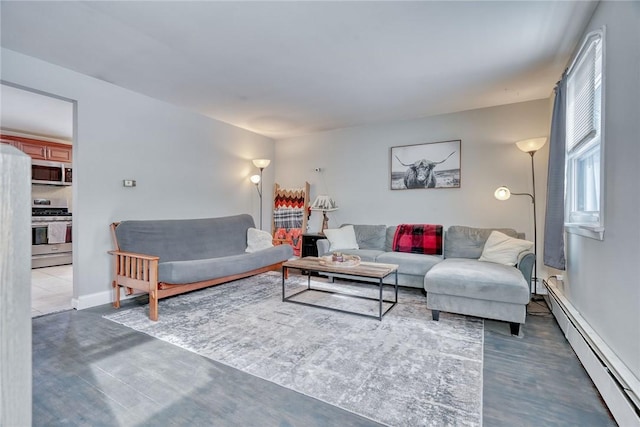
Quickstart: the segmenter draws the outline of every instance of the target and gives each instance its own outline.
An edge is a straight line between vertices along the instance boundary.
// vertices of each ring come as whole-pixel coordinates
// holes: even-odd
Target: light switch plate
[[[126,187],[135,187],[136,185],[136,180],[123,180],[123,186]]]

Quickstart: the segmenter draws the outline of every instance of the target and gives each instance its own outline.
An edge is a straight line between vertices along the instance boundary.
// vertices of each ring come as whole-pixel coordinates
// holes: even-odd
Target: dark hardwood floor
[[[72,310],[33,319],[33,426],[352,426],[375,426],[375,422],[236,370],[102,318],[112,308],[108,305],[81,311]],[[549,317],[528,316],[521,338],[508,335],[508,325],[498,322],[485,322],[483,426],[616,426],[590,380],[553,319]]]
[[[529,303],[527,319],[520,338],[509,336],[505,325],[499,322],[485,321],[483,405],[483,426],[613,426],[617,425],[585,370],[543,301]]]

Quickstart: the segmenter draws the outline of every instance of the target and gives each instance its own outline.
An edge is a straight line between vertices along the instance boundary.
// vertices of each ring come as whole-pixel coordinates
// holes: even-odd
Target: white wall
[[[550,104],[548,99],[469,111],[407,121],[351,128],[276,141],[276,182],[287,187],[300,186],[305,180],[311,183],[311,198],[320,193],[329,193],[340,207],[338,211],[330,213],[330,228],[346,222],[376,224],[421,223],[439,223],[447,227],[451,225],[466,225],[482,227],[511,227],[526,233],[533,240],[533,219],[530,199],[525,196],[515,197],[505,202],[497,201],[492,194],[499,185],[506,185],[516,192],[532,192],[530,155],[519,151],[513,142],[527,138],[548,135],[550,120]],[[394,146],[442,141],[462,139],[461,176],[461,189],[446,189],[390,190],[390,147]],[[535,155],[538,204],[538,245],[542,248],[542,239],[548,148],[547,144]],[[313,214],[311,223],[315,230],[319,228],[319,214]],[[318,167],[324,169],[320,174],[313,170]]]
[[[74,163],[73,207],[74,217],[74,297],[79,300],[80,307],[107,302],[111,279],[111,258],[106,252],[112,248],[109,226],[110,222],[127,219],[184,218],[219,216],[251,212],[257,220],[258,207],[257,194],[248,177],[257,171],[251,164],[251,158],[274,158],[274,144],[272,140],[72,71],[2,48],[1,77],[3,81],[31,88],[77,101],[77,126],[73,157]],[[122,179],[137,179],[137,187],[125,189],[122,185]],[[272,184],[274,167],[265,170],[266,188]]]
[[[604,240],[600,241],[571,234],[567,234],[567,272],[564,287],[564,294],[596,332],[627,366],[640,382],[640,288],[638,269],[640,258],[640,171],[640,97],[640,4],[636,2],[601,2],[584,33],[606,26],[605,57],[605,119],[604,150],[605,196],[604,211],[605,225]]]

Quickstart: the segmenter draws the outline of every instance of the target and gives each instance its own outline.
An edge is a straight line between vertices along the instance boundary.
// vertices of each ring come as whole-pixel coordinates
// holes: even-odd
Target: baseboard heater
[[[557,287],[556,283],[551,280],[545,284],[548,290],[547,302],[551,308],[552,312],[565,336],[591,378],[618,424],[622,426],[633,426],[640,427],[640,382],[591,327]]]

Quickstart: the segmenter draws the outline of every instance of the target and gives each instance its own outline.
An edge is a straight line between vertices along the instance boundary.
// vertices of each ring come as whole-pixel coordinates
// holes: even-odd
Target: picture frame
[[[448,141],[425,143],[391,147],[390,152],[390,190],[460,188],[461,176],[461,139]]]

